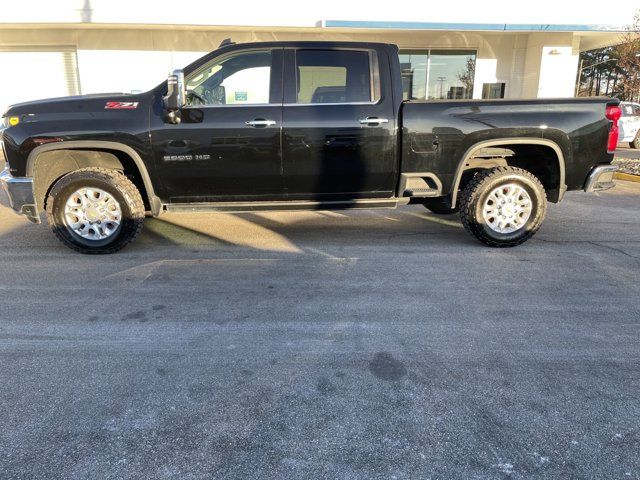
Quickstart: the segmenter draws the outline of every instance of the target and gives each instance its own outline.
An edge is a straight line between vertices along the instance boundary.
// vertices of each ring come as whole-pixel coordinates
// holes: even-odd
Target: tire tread
[[[481,193],[486,182],[498,175],[503,174],[515,174],[526,177],[536,185],[540,190],[544,198],[546,198],[545,190],[538,178],[529,171],[516,167],[510,167],[499,166],[477,173],[467,185],[462,192],[459,204],[461,221],[464,227],[469,233],[488,246],[498,248],[507,248],[516,246],[525,242],[533,236],[539,228],[546,213],[546,202],[537,209],[537,214],[533,222],[534,228],[525,234],[512,240],[504,241],[499,241],[489,236],[482,227],[479,226],[474,217],[475,207],[475,201]]]
[[[56,236],[64,245],[77,252],[87,254],[112,254],[120,250],[135,239],[142,229],[144,221],[145,211],[144,203],[137,187],[121,171],[99,167],[86,167],[73,171],[59,179],[50,190],[46,202],[46,211],[48,223]],[[91,249],[71,242],[63,236],[59,228],[55,228],[53,209],[56,195],[71,182],[77,180],[78,174],[82,175],[84,179],[104,181],[110,183],[119,190],[127,202],[135,226],[124,239],[111,245],[107,245],[98,249]]]

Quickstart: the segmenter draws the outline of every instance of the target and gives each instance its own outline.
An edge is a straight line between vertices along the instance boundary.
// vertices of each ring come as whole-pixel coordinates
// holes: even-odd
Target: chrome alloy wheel
[[[513,183],[509,183],[500,186],[492,190],[487,197],[484,203],[482,211],[484,220],[491,230],[500,233],[507,234],[512,233],[524,227],[531,215],[532,211],[532,201],[530,195],[524,188],[517,184]]]
[[[102,240],[111,237],[118,229],[122,220],[122,213],[120,205],[110,193],[94,187],[84,187],[70,194],[67,200],[64,213],[67,226],[77,235],[87,240]]]

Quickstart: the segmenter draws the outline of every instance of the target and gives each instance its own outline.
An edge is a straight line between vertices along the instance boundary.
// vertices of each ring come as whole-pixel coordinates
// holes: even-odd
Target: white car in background
[[[620,131],[619,140],[620,143],[629,143],[629,147],[640,149],[640,103],[621,102],[620,107],[622,111],[622,115],[619,121],[619,127]]]

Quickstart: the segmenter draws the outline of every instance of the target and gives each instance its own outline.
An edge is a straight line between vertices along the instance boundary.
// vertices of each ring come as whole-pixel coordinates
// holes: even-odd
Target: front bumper
[[[595,192],[609,189],[615,186],[614,177],[614,173],[618,170],[617,166],[611,165],[600,165],[593,168],[587,177],[584,188],[585,192]]]
[[[13,177],[7,169],[0,173],[0,204],[8,207],[12,209],[17,213],[25,216],[34,223],[40,223],[40,219],[38,214],[33,192],[33,182],[32,178],[24,177]]]

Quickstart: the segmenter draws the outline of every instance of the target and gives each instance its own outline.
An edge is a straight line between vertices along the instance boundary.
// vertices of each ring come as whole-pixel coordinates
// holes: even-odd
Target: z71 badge
[[[105,109],[135,109],[139,106],[138,105],[139,102],[128,102],[108,101],[110,102],[106,102]]]

